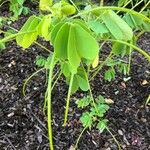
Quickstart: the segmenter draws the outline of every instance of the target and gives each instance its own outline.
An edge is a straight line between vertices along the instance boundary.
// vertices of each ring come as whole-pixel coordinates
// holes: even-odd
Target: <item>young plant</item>
[[[67,122],[70,96],[78,90],[89,91],[90,97],[86,98],[87,102],[84,100],[78,101],[78,107],[90,106],[89,111],[83,114],[80,120],[85,128],[90,128],[96,123],[97,128],[103,131],[106,127],[106,120],[102,118],[108,109],[108,105],[106,104],[101,96],[97,99],[93,99],[92,90],[90,86],[90,82],[102,68],[106,65],[108,69],[105,74],[105,79],[109,81],[114,78],[116,72],[115,69],[117,68],[125,74],[129,72],[126,68],[126,63],[120,62],[120,57],[127,56],[129,57],[129,64],[128,68],[130,68],[131,56],[131,52],[134,50],[138,51],[150,61],[150,55],[143,50],[136,46],[136,36],[133,31],[135,30],[139,30],[143,32],[149,30],[150,24],[150,20],[146,15],[137,12],[133,10],[122,7],[110,6],[102,6],[103,2],[101,0],[101,6],[94,7],[96,5],[86,6],[84,10],[79,10],[73,2],[70,3],[64,0],[55,3],[53,0],[40,0],[39,5],[40,9],[47,12],[47,14],[33,15],[29,17],[18,33],[10,35],[0,40],[0,45],[1,45],[10,40],[15,39],[18,45],[25,49],[29,47],[33,44],[37,44],[49,52],[49,57],[45,59],[40,57],[36,63],[40,66],[45,69],[48,71],[47,86],[45,97],[44,108],[47,112],[48,131],[49,139],[50,149],[53,150],[52,119],[52,90],[61,75],[65,77],[67,85],[69,85],[68,92],[66,99],[66,105],[63,125],[65,126]],[[105,43],[112,42],[112,50],[106,59],[101,63],[99,63],[99,57],[100,49],[104,44]],[[39,37],[40,37],[49,42],[53,46],[54,50],[52,52],[35,41]],[[58,74],[54,74],[54,68],[57,66],[60,70]],[[121,16],[119,16],[116,11],[121,11],[126,13]],[[25,84],[37,73],[38,71],[26,80]],[[25,85],[24,90],[25,92]]]
[[[81,99],[76,101],[77,107],[79,108],[83,108],[81,109],[85,108],[89,108],[89,111],[87,111],[87,109],[86,110],[86,112],[84,112],[80,118],[80,120],[84,128],[88,128],[90,129],[95,126],[96,128],[100,130],[100,133],[102,133],[107,126],[107,122],[108,120],[104,118],[105,113],[108,111],[109,107],[105,100],[103,96],[99,95],[101,96],[98,96],[95,100],[95,105],[93,105],[93,102],[91,97],[90,96],[84,97]]]

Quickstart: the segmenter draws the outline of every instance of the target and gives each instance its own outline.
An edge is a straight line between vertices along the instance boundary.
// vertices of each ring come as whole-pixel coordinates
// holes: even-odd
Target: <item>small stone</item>
[[[105,102],[109,104],[113,104],[114,102],[112,99],[108,98],[109,99],[105,99]]]
[[[6,116],[10,117],[14,116],[14,112],[11,113]]]
[[[118,130],[118,134],[122,136],[123,136],[123,131],[122,130]]]
[[[143,85],[147,85],[148,83],[148,81],[147,80],[143,80],[141,84]]]

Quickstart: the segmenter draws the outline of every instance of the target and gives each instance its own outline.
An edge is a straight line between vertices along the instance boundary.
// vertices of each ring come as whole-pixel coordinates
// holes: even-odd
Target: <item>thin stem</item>
[[[28,81],[32,79],[31,78],[37,74],[45,69],[46,68],[42,68],[40,69],[35,72],[25,80],[25,84],[24,82],[22,91],[24,96],[26,95],[25,91],[27,83],[30,82]]]
[[[103,6],[105,7],[100,7],[94,8],[90,10],[86,10],[80,13],[78,13],[78,14],[71,17],[69,18],[71,19],[81,16],[87,14],[91,12],[95,13],[99,13],[100,11],[107,10],[116,10],[125,12],[130,13],[141,18],[146,21],[150,22],[150,18],[149,18],[146,16],[140,13],[130,9],[121,7],[109,6]]]
[[[8,0],[5,1],[0,4],[0,7],[5,3],[10,1]]]
[[[149,62],[150,60],[150,55],[140,48],[136,46],[131,44],[124,41],[111,39],[104,39],[104,40],[116,42],[121,43],[133,48],[134,49],[140,53],[146,57],[144,58],[147,58]]]
[[[128,76],[130,73],[131,64],[132,52],[132,47],[129,47],[129,54],[128,67]],[[132,43],[131,42],[131,44],[132,44]]]
[[[110,52],[110,53],[107,57],[100,65],[94,73],[92,77],[91,76],[90,81],[94,79],[94,78],[99,72],[110,58],[113,56],[112,52]]]
[[[86,127],[84,127],[84,128],[80,134],[76,142],[75,146],[75,150],[76,150],[80,139],[81,139],[81,137],[86,129],[88,128]]]
[[[71,0],[69,0],[76,9],[79,13],[80,11],[73,1]]]
[[[53,52],[46,48],[46,47],[35,41],[34,42],[35,44],[39,46],[43,49],[52,54]]]
[[[64,121],[63,126],[66,126],[68,116],[69,106],[71,93],[73,81],[74,75],[72,72],[71,77],[69,87],[67,98],[67,101],[65,111]]]
[[[47,112],[48,126],[48,132],[49,140],[50,150],[54,150],[53,146],[53,142],[52,127],[52,78],[54,66],[55,56],[55,54],[53,54],[49,70],[48,84],[47,91],[47,98],[46,96],[47,100]]]
[[[140,1],[134,5],[131,9],[133,9],[137,7],[137,6],[143,2],[143,0]]]
[[[107,130],[110,134],[116,143],[118,147],[118,150],[121,150],[121,147],[118,141],[109,129],[109,128],[106,127]]]
[[[100,0],[100,6],[103,6],[104,4],[104,0]]]
[[[150,4],[150,0],[140,11],[139,13],[141,13],[145,10],[143,9],[147,9],[145,8]]]
[[[54,88],[57,82],[61,76],[62,72],[60,70],[60,74],[59,72],[58,76],[54,82],[52,86],[52,90]]]
[[[92,100],[93,105],[96,110],[97,113],[99,114],[98,110],[96,106],[92,92],[92,91],[88,77],[88,76],[83,65],[82,63],[82,65],[86,79],[87,81],[90,94],[90,96]]]

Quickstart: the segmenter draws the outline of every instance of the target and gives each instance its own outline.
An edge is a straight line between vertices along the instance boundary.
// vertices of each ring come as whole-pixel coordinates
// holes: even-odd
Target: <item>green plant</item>
[[[52,108],[51,104],[52,100],[52,89],[62,74],[65,78],[66,82],[69,86],[66,101],[64,121],[63,125],[65,126],[67,122],[70,98],[72,94],[78,90],[89,91],[90,98],[85,98],[78,102],[78,107],[83,107],[87,105],[91,107],[89,111],[83,114],[81,118],[84,127],[92,127],[94,117],[97,116],[95,122],[100,130],[106,129],[106,120],[98,122],[97,118],[101,120],[103,116],[108,109],[108,105],[101,102],[103,98],[94,99],[92,93],[90,82],[105,65],[109,68],[105,73],[105,79],[109,81],[115,78],[116,68],[120,73],[128,74],[130,70],[131,58],[132,51],[135,50],[142,54],[146,58],[150,61],[150,55],[140,48],[136,46],[136,40],[140,34],[150,29],[150,19],[145,14],[139,13],[133,10],[122,7],[108,6],[102,6],[104,1],[101,1],[101,6],[86,6],[86,8],[82,10],[78,9],[76,5],[71,0],[68,2],[64,0],[55,3],[51,0],[40,0],[39,6],[42,11],[47,11],[48,15],[40,14],[39,16],[34,15],[30,16],[18,33],[12,34],[0,40],[1,45],[10,40],[16,39],[17,44],[26,49],[34,43],[39,45],[50,53],[48,58],[39,57],[35,63],[42,68],[28,78],[25,83],[23,90],[25,95],[25,87],[27,83],[35,74],[44,69],[48,70],[47,84],[47,88],[45,95],[44,110],[47,110],[48,134],[50,143],[50,149],[53,150],[52,119]],[[109,44],[111,42],[112,44],[112,50],[108,56],[103,62],[99,63],[99,56],[100,50],[105,43]],[[35,42],[38,36],[49,42],[55,48],[51,52],[46,48]],[[54,68],[59,66],[59,72],[54,75]],[[137,37],[133,30],[142,31]],[[116,11],[120,11],[124,12],[122,16],[118,16]],[[124,62],[123,57],[128,57],[128,62]],[[108,132],[111,133],[107,127]]]
[[[19,17],[22,13],[23,14],[25,15],[29,13],[29,8],[24,6],[25,0],[6,0],[2,2],[0,0],[0,7],[1,7],[4,5],[2,4],[9,3],[9,11],[14,14],[12,15],[11,20],[13,20],[13,21],[18,19],[18,15]]]

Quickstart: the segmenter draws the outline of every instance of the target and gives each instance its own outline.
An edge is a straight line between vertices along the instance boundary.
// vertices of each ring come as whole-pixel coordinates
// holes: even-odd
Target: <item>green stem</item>
[[[111,51],[110,53],[107,57],[100,65],[94,73],[92,77],[91,76],[90,81],[94,79],[95,75],[96,76],[106,63],[112,56],[113,55]]]
[[[82,12],[77,14],[78,15],[75,15],[72,17],[69,18],[72,19],[86,14],[89,13],[93,12],[94,13],[99,13],[100,11],[109,10],[116,10],[125,12],[130,13],[134,15],[139,17],[148,22],[150,22],[150,18],[149,18],[146,16],[140,13],[130,9],[121,7],[109,6],[106,6],[102,7],[97,7],[90,10],[86,10]]]
[[[103,6],[104,4],[104,0],[100,0],[100,6]]]
[[[58,75],[58,76],[54,82],[52,86],[52,90],[54,88],[61,75],[62,73],[62,71],[61,70],[59,74]]]
[[[143,9],[147,9],[145,8],[150,4],[150,0],[141,10],[139,13],[141,13],[145,10]]]
[[[98,110],[96,106],[92,92],[92,91],[88,77],[88,76],[83,65],[82,63],[82,65],[86,79],[87,81],[90,94],[90,96],[92,100],[93,105],[97,113],[99,114]]]
[[[121,150],[121,147],[118,141],[109,129],[109,128],[106,127],[107,130],[110,134],[116,143],[118,147],[118,150]]]
[[[46,94],[47,92],[47,98],[46,96],[47,100],[47,112],[48,126],[48,132],[49,140],[50,150],[54,150],[53,146],[53,142],[52,127],[52,78],[54,66],[55,56],[55,54],[53,54],[49,70],[48,85],[47,90]]]
[[[76,142],[74,150],[75,149],[76,150],[80,139],[81,139],[81,137],[86,129],[88,128],[86,127],[84,127],[84,128],[80,134]]]
[[[127,72],[129,73],[127,73],[129,76],[130,72],[131,64],[132,52],[132,47],[130,47],[129,50],[129,57],[128,64],[128,68]],[[132,43],[131,42],[131,44],[132,44]]]
[[[107,41],[111,41],[121,43],[133,48],[134,49],[140,53],[146,57],[144,58],[147,58],[149,62],[150,60],[150,55],[140,48],[136,46],[131,44],[124,41],[111,39],[103,39]]]
[[[25,92],[26,86],[29,81],[30,80],[32,80],[30,79],[41,71],[45,69],[46,68],[42,68],[40,69],[35,72],[25,80],[25,84],[24,82],[22,91],[24,96],[26,95]]]
[[[67,101],[65,111],[64,121],[63,126],[66,126],[68,116],[69,106],[71,93],[73,81],[74,75],[72,72],[71,77],[69,87],[67,98]]]

